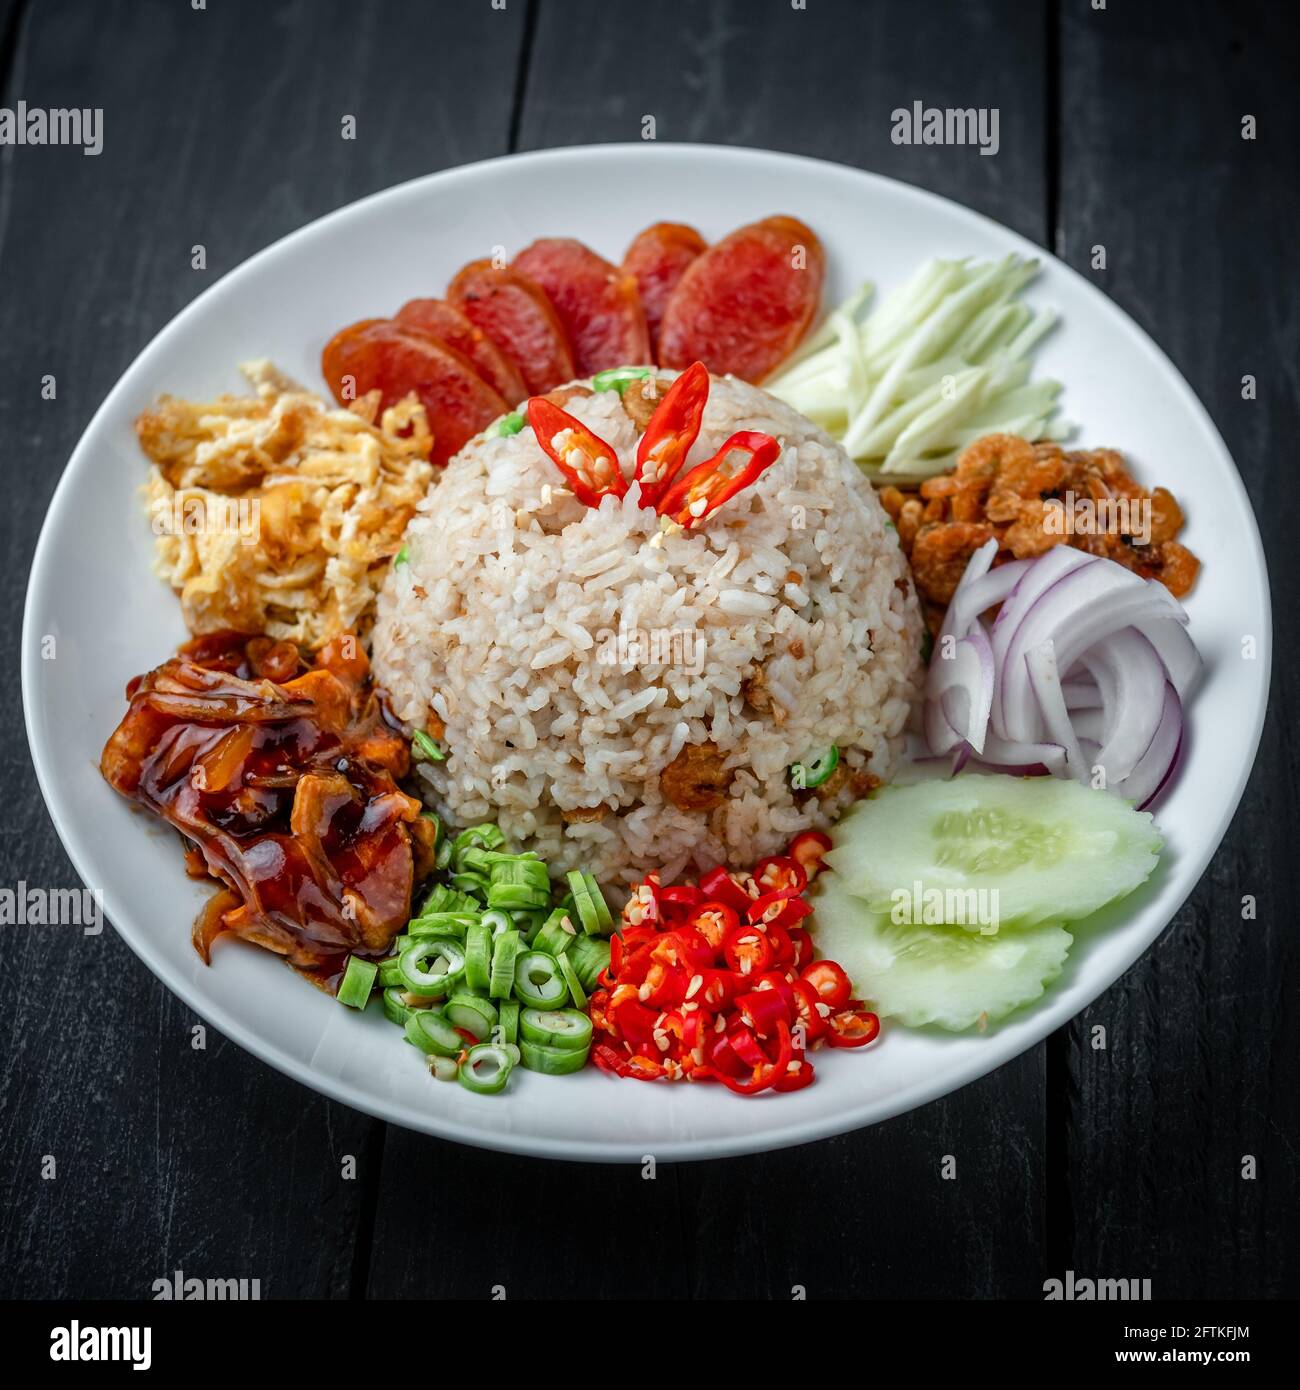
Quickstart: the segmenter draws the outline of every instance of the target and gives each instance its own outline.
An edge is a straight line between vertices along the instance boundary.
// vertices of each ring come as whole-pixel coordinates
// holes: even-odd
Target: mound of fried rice
[[[783,441],[783,456],[763,477],[687,533],[638,505],[638,486],[592,510],[575,499],[527,426],[515,435],[471,440],[431,489],[405,533],[406,562],[395,565],[381,593],[373,641],[374,669],[398,717],[440,739],[447,761],[420,764],[431,806],[455,825],[495,820],[513,847],[536,850],[555,869],[585,868],[606,884],[631,883],[655,869],[665,882],[720,862],[740,867],[784,848],[794,833],[831,824],[852,801],[891,775],[921,678],[919,611],[895,532],[869,484],[831,437],[761,390],[731,378],[715,378],[690,466],[709,456],[737,429],[764,430]],[[639,432],[615,391],[569,399],[564,406],[618,450],[630,478]],[[798,787],[790,767],[832,744],[840,748],[840,767],[816,792]],[[695,756],[717,795],[683,796],[679,775]]]

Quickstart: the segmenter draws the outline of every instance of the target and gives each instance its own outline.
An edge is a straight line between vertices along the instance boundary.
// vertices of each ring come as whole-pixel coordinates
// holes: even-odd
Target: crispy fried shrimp
[[[1199,571],[1200,562],[1193,553],[1176,541],[1167,541],[1160,547],[1160,564],[1155,577],[1161,581],[1175,598],[1182,598],[1192,589]]]
[[[997,534],[991,525],[975,523],[940,523],[925,526],[917,532],[911,553],[912,568],[919,592],[933,601],[945,604],[950,601],[972,553]]]
[[[911,549],[922,521],[923,505],[919,498],[910,497],[902,505],[896,523],[900,541],[905,552]]]
[[[1031,558],[1044,553],[1055,545],[1064,542],[1067,538],[1063,531],[1050,529],[1047,523],[1047,505],[1042,499],[1034,498],[1022,502],[1018,517],[1002,534],[1001,545],[1009,549],[1016,559]]]
[[[706,812],[721,807],[735,772],[725,767],[725,756],[715,743],[707,742],[702,744],[687,744],[660,774],[660,787],[665,798],[680,809],[693,812]]]
[[[1184,516],[1177,502],[1169,492],[1162,487],[1156,487],[1151,494],[1151,530],[1149,540],[1150,545],[1162,545],[1172,542],[1184,525]]]

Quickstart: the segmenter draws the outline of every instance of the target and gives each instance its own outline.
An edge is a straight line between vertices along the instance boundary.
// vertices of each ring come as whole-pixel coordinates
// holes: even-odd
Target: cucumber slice
[[[916,917],[918,904],[932,923],[931,904],[946,903],[939,917],[978,933],[995,934],[1000,926],[1081,919],[1139,887],[1154,870],[1162,842],[1149,813],[1138,812],[1117,796],[1057,778],[967,774],[948,780],[887,788],[856,807],[833,831],[834,846],[826,856],[839,886],[863,900],[867,909],[888,915],[896,908]]]
[[[934,1025],[957,1032],[983,1021],[995,1022],[1017,1008],[1038,999],[1061,971],[1073,939],[1060,925],[1006,926],[994,937],[948,925],[894,924],[888,915],[875,913],[849,891],[840,873],[822,876],[809,922],[819,953],[839,963],[853,980],[856,995],[869,1001],[876,1012],[910,1026]]]

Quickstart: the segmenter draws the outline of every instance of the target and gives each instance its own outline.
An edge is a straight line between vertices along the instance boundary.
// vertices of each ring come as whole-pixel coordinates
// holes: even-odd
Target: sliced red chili
[[[774,894],[779,891],[790,897],[803,892],[808,882],[806,871],[793,859],[784,855],[761,860],[754,868],[753,877],[763,894]]]
[[[750,899],[747,893],[723,867],[719,866],[710,870],[699,879],[699,887],[705,898],[713,902],[724,904],[738,914],[748,911]]]
[[[813,1043],[824,1037],[829,1030],[828,1018],[819,1010],[820,998],[815,989],[805,980],[796,980],[792,986],[795,996],[796,1024],[802,1027],[807,1043]]]
[[[824,866],[823,861],[824,856],[832,847],[831,837],[821,830],[807,830],[797,835],[790,845],[789,854],[803,869],[810,882]]]
[[[687,920],[703,901],[703,895],[699,887],[692,885],[674,885],[657,889],[656,894],[663,918],[674,923],[680,920]]]
[[[542,397],[533,397],[527,402],[526,413],[540,446],[567,480],[576,498],[587,506],[597,506],[606,494],[623,497],[627,488],[615,450],[569,413]]]
[[[789,933],[784,927],[775,922],[767,926],[766,933],[771,951],[774,967],[785,968],[793,964],[795,952]]]
[[[708,901],[693,914],[690,923],[691,928],[698,932],[713,948],[715,952],[721,948],[727,936],[739,923],[738,913],[723,902]]]
[[[746,1075],[750,1069],[733,1047],[725,1034],[719,1034],[706,1049],[709,1064],[719,1076],[723,1074],[739,1077]]]
[[[615,1075],[621,1076],[626,1074],[627,1066],[626,1059],[607,1043],[601,1042],[593,1047],[591,1056],[596,1066],[602,1070]]]
[[[771,1037],[775,1035],[777,1022],[789,1023],[791,1019],[786,1000],[776,988],[768,988],[737,996],[735,1007],[749,1028],[759,1037]]]
[[[815,1078],[813,1063],[802,1055],[797,1055],[787,1067],[786,1072],[772,1083],[772,1090],[779,1092],[786,1093],[802,1089],[811,1084]]]
[[[774,991],[779,994],[786,1004],[788,1013],[792,1018],[795,1008],[795,994],[793,984],[781,969],[768,970],[759,975],[753,986],[755,990]]]
[[[718,1013],[729,1007],[736,994],[737,985],[735,973],[718,969],[706,969],[699,972],[702,982],[699,991],[691,997],[689,1002],[699,1002],[702,1010]]]
[[[723,954],[728,965],[741,977],[756,977],[771,964],[771,948],[763,931],[752,925],[740,925],[728,932],[723,944]]]
[[[851,997],[852,987],[846,972],[834,961],[824,959],[815,961],[801,971],[801,977],[815,989],[820,1000],[836,1011],[843,1009]]]
[[[653,1035],[659,1011],[645,1006],[635,999],[624,999],[612,1007],[615,1022],[623,1039],[634,1046],[653,1044]]]
[[[794,950],[793,969],[800,970],[812,960],[814,953],[814,945],[811,935],[806,928],[799,927],[786,928]]]
[[[731,436],[717,453],[685,474],[660,501],[657,510],[687,529],[697,526],[727,501],[759,478],[780,456],[782,446],[774,437],[758,431],[739,431]],[[736,453],[745,455],[745,461],[738,466],[731,461]]]
[[[769,930],[776,925],[789,931],[812,913],[814,908],[802,897],[793,897],[787,900],[782,911],[769,921]]]
[[[874,1040],[880,1032],[880,1021],[876,1014],[863,1010],[841,1012],[832,1016],[830,1020],[830,1029],[827,1040],[832,1047],[849,1048],[864,1046]]]
[[[730,1089],[740,1094],[753,1095],[769,1087],[786,1074],[793,1057],[792,1041],[789,1025],[783,1021],[778,1021],[776,1038],[777,1056],[769,1060],[765,1054],[762,1062],[754,1065],[749,1080],[737,1079],[721,1072],[720,1079]]]
[[[673,483],[698,435],[709,392],[709,373],[703,363],[696,361],[678,376],[652,415],[638,446],[634,479],[641,483],[641,505],[654,509]]]
[[[732,1049],[747,1067],[761,1066],[768,1060],[753,1030],[746,1023],[738,1022],[728,1029],[726,1037]]]

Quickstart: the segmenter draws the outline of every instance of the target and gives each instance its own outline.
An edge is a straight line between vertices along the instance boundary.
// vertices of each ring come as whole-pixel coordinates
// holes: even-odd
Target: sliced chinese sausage
[[[652,346],[657,345],[663,315],[668,299],[690,263],[707,249],[707,244],[695,228],[682,224],[659,222],[645,229],[631,243],[622,261],[622,270],[636,278]]]
[[[469,263],[457,273],[447,290],[448,300],[481,330],[518,366],[528,395],[543,394],[576,376],[571,348],[555,308],[537,284],[510,268],[499,268],[486,259]]]
[[[649,336],[635,277],[618,269],[576,240],[565,238],[543,238],[526,247],[513,261],[512,267],[538,284],[553,304],[573,350],[576,375],[586,377],[607,368],[648,363],[651,359]]]
[[[324,347],[321,370],[335,398],[343,405],[376,389],[381,392],[381,408],[387,408],[413,391],[426,408],[434,438],[431,460],[444,465],[465,443],[508,410],[504,398],[479,376],[469,359],[430,335],[410,330],[392,320],[364,320],[343,329]]]
[[[518,404],[528,393],[518,368],[486,333],[475,325],[457,308],[444,299],[422,298],[409,301],[398,312],[394,322],[431,334],[470,360],[482,378],[505,399],[509,407]]]
[[[794,350],[809,328],[818,310],[824,273],[824,252],[818,239],[806,225],[790,217],[774,216],[738,229],[709,248],[689,264],[667,302],[660,333],[659,360],[665,367],[682,368],[699,359],[715,374],[731,373],[753,383],[763,380]]]

